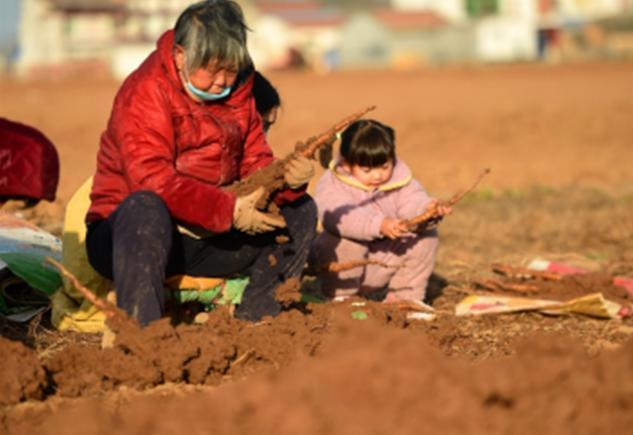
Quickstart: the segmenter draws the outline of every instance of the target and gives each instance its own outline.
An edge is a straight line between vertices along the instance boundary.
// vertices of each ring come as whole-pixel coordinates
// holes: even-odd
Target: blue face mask
[[[231,87],[225,88],[222,92],[218,93],[212,93],[201,90],[197,88],[189,81],[186,84],[187,89],[193,94],[197,97],[205,101],[213,101],[225,98],[229,95],[231,91]]]

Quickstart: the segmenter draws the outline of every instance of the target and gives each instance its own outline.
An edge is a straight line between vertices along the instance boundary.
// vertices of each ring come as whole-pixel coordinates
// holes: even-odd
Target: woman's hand
[[[397,219],[385,218],[382,223],[380,229],[380,233],[384,236],[388,238],[393,240],[404,236],[410,233],[405,221]]]
[[[233,215],[233,226],[237,229],[250,235],[258,234],[275,230],[287,226],[283,216],[260,212],[256,207],[258,201],[264,193],[264,188],[260,187],[249,195],[240,197],[236,199]]]
[[[314,162],[305,156],[297,155],[287,162],[285,166],[285,172],[284,177],[286,182],[290,188],[295,189],[300,187],[308,183],[315,173]]]

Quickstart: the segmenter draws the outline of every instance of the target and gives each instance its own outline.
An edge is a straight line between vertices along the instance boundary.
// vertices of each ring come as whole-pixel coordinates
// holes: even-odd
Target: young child
[[[255,71],[252,92],[254,99],[255,99],[256,109],[262,118],[264,132],[267,133],[272,125],[274,125],[277,119],[278,113],[281,106],[281,101],[279,93],[269,80],[263,75],[259,71]]]
[[[385,302],[411,301],[422,302],[424,298],[428,279],[432,271],[438,246],[437,230],[421,228],[412,234],[403,221],[419,215],[438,201],[431,198],[417,181],[413,179],[410,169],[395,155],[395,135],[393,129],[375,120],[361,120],[352,124],[341,134],[340,159],[333,162],[316,186],[316,199],[323,230],[315,241],[311,262],[318,267],[334,262],[341,263],[360,260],[368,260],[379,264],[371,264],[338,273],[322,271],[323,292],[329,297],[366,296],[387,287],[388,291]],[[451,208],[442,206],[440,210],[441,216],[450,213]]]

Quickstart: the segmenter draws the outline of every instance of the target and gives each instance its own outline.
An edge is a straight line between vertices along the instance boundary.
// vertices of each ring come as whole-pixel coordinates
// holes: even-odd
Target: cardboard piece
[[[633,315],[633,309],[621,305],[615,302],[605,299],[602,293],[594,293],[564,302],[544,299],[535,299],[519,297],[480,295],[472,295],[467,297],[455,306],[455,315],[460,316],[494,314],[533,311],[537,311],[547,314],[554,315],[579,314],[602,319],[622,319]]]

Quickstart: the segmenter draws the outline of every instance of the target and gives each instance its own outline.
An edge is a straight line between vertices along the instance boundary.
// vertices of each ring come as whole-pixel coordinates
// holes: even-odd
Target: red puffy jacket
[[[260,116],[256,111],[254,99],[251,94],[253,74],[238,85],[227,98],[218,102],[197,103],[185,92],[173,61],[173,31],[168,31],[158,41],[157,48],[124,82],[116,96],[106,131],[102,134],[97,160],[97,169],[91,193],[91,206],[86,217],[86,222],[107,218],[131,192],[146,190],[156,193],[164,200],[173,218],[182,223],[203,228],[216,233],[228,231],[231,227],[235,196],[219,188],[242,178],[273,161],[272,152],[266,141]],[[276,202],[294,200],[305,192],[286,190],[277,196]]]
[[[0,118],[0,206],[4,200],[12,198],[19,199],[27,198],[37,201],[43,199],[54,201],[59,178],[59,160],[57,152],[53,144],[39,131],[29,126],[2,118]]]

